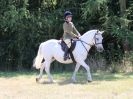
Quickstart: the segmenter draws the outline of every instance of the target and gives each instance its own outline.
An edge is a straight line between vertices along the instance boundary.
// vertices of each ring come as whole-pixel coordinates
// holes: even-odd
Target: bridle
[[[96,35],[100,35],[98,33],[98,29],[94,36],[94,41],[95,41],[93,45],[88,43],[87,43],[84,41],[80,39],[79,40],[82,44],[88,53],[89,53],[89,52],[85,46],[84,44],[86,44],[90,46],[91,47],[95,45],[95,46],[99,44],[102,44],[102,41],[101,43],[97,43],[96,40]]]
[[[93,44],[95,45],[102,44],[102,41],[101,43],[97,43],[96,40],[96,35],[99,35],[98,30],[97,31],[94,36],[95,43]]]

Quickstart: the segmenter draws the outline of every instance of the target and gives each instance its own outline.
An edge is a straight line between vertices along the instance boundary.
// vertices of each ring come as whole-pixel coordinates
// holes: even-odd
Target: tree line
[[[60,39],[63,34],[63,30],[62,25],[64,21],[64,12],[69,9],[73,14],[73,21],[76,27],[79,31],[82,34],[91,29],[97,29],[105,31],[103,44],[106,51],[100,56],[106,60],[107,64],[111,64],[115,62],[120,64],[125,56],[125,52],[130,52],[130,59],[132,62],[133,56],[131,52],[133,48],[133,19],[133,0],[0,0],[0,70],[24,70],[22,69],[30,70],[32,66],[32,62],[37,53],[38,47],[40,43],[45,41],[49,39]],[[54,62],[53,70],[57,69],[58,70],[64,70],[68,68],[58,66],[63,64],[61,64]],[[93,47],[90,53],[90,57],[98,54]],[[115,67],[111,65],[108,67],[105,66],[106,69]]]

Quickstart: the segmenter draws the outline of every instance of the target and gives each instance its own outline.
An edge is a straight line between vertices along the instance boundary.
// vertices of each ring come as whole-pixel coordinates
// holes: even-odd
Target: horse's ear
[[[105,33],[103,32],[105,31],[100,31],[101,34]]]

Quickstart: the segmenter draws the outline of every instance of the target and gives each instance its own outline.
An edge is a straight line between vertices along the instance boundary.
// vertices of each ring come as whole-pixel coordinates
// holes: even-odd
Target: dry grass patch
[[[52,84],[48,84],[46,75],[43,76],[43,84],[39,84],[35,82],[36,73],[30,72],[20,72],[22,73],[16,72],[8,72],[10,73],[4,72],[0,72],[0,99],[132,99],[133,95],[133,73],[129,73],[125,74],[123,73],[119,74],[103,73],[94,73],[93,76],[94,81],[91,83],[87,83],[85,73],[81,72],[77,74],[78,83],[74,84],[70,82],[72,81],[70,80],[72,73],[52,73],[53,77],[56,82]]]

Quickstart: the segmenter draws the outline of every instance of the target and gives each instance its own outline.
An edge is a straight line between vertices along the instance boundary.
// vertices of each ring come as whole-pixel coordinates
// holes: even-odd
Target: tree
[[[121,15],[123,15],[125,13],[126,7],[126,0],[119,0],[120,6]]]

